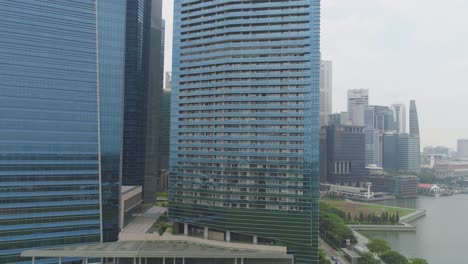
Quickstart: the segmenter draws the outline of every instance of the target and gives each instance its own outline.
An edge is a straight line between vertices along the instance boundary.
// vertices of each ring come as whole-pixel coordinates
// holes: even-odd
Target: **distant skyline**
[[[322,31],[321,42],[322,59],[333,61],[333,112],[346,111],[347,89],[369,89],[369,104],[389,106],[394,103],[405,103],[409,108],[409,102],[412,98],[417,102],[421,135],[421,147],[441,145],[455,148],[457,138],[468,138],[468,122],[463,122],[461,115],[468,112],[465,101],[468,101],[468,76],[466,72],[468,68],[468,31],[468,2],[463,0],[440,1],[436,0],[324,0],[322,4]],[[171,71],[172,59],[172,20],[173,0],[163,0],[163,17],[166,21],[166,42],[165,71]]]

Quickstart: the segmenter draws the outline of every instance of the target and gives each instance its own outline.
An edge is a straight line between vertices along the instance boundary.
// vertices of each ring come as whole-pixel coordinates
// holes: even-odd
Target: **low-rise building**
[[[128,217],[127,216],[133,212],[139,209],[139,208],[143,202],[142,190],[142,186],[121,186],[121,200],[120,205],[121,203],[120,212],[120,227],[123,228],[127,221]]]
[[[444,191],[438,185],[434,184],[419,184],[418,187],[418,192],[424,194],[428,194],[437,195],[442,193]]]
[[[467,161],[459,160],[455,160],[457,161],[451,160],[453,161],[445,161],[435,162],[434,166],[430,169],[430,173],[437,178],[441,179],[446,178],[453,178],[453,177],[457,178],[468,177],[468,163]]]
[[[385,192],[393,195],[399,198],[412,198],[417,197],[418,192],[418,188],[419,178],[415,176],[409,176],[403,175],[399,176],[377,175],[369,175],[366,179],[367,181],[372,183],[372,187],[374,191],[379,192]]]

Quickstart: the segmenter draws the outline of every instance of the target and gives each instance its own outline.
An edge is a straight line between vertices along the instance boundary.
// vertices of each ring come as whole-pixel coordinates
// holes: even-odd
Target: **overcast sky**
[[[468,0],[322,0],[322,30],[321,40],[322,59],[333,60],[333,111],[344,111],[346,107],[346,90],[357,88],[370,89],[370,104],[389,105],[395,102],[409,103],[410,98],[416,100],[419,113],[422,146],[433,145],[445,145],[454,148],[457,138],[468,138]],[[163,15],[166,20],[166,50],[165,63],[166,71],[171,71],[172,16],[173,0],[163,0]]]

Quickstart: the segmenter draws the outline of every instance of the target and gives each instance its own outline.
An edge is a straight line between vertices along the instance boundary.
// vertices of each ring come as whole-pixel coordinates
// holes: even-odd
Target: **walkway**
[[[121,233],[128,234],[144,234],[148,232],[149,230],[159,218],[161,215],[167,211],[167,208],[163,207],[154,206],[149,209],[143,213],[137,216],[129,223],[125,229],[121,231]]]

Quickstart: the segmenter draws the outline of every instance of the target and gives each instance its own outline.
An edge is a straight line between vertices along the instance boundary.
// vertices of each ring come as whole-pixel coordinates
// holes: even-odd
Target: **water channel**
[[[382,238],[388,241],[393,249],[403,254],[408,257],[423,257],[431,264],[449,264],[468,263],[468,195],[457,195],[449,197],[428,197],[422,196],[415,199],[402,199],[379,202],[379,204],[412,208],[424,209],[428,212],[426,216],[410,223],[417,227],[417,232],[388,232],[372,231],[360,232],[364,235],[370,238],[377,237]]]

